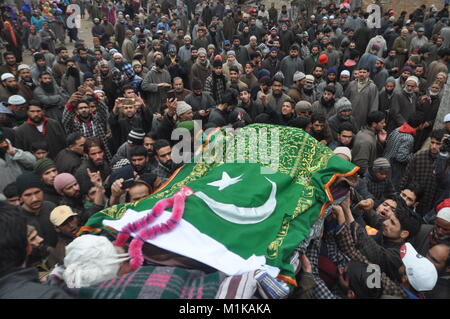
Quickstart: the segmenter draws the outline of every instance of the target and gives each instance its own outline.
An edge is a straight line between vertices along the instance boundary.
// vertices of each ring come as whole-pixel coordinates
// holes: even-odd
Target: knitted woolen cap
[[[16,183],[19,196],[20,196],[27,190],[31,188],[42,188],[43,185],[42,185],[40,177],[33,172],[32,172],[27,171],[17,177],[16,179]]]
[[[41,177],[48,169],[52,168],[56,168],[56,165],[54,161],[48,158],[45,158],[38,160],[33,167],[34,171],[37,175]]]
[[[63,189],[70,184],[77,181],[75,177],[71,174],[67,173],[61,173],[56,176],[54,182],[54,187],[56,191],[60,194],[63,194]]]
[[[352,106],[350,101],[346,97],[342,97],[335,103],[335,107],[338,113],[343,111],[352,110]]]
[[[386,158],[380,157],[375,160],[373,164],[373,170],[376,171],[386,171],[390,170],[391,167],[390,163]]]
[[[184,101],[179,101],[177,102],[176,113],[178,116],[183,114],[189,111],[190,110],[192,110],[192,107]]]
[[[145,136],[145,132],[143,130],[139,129],[132,129],[129,133],[128,135],[127,142],[131,144],[138,145],[142,145]]]

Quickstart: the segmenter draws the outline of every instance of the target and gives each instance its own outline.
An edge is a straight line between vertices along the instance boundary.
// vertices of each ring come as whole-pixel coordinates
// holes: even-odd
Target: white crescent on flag
[[[219,202],[211,198],[201,191],[196,192],[193,194],[205,202],[213,212],[222,218],[230,222],[238,224],[255,224],[261,222],[271,216],[275,209],[277,204],[276,200],[277,184],[267,178],[266,179],[272,184],[272,189],[269,197],[265,203],[258,207],[240,207],[233,204],[228,204]]]

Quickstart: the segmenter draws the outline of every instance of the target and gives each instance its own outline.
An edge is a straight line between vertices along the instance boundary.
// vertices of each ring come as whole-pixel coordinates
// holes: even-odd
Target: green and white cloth
[[[101,228],[116,232],[129,222],[139,218],[148,213],[158,200],[171,196],[183,186],[189,187],[196,193],[186,199],[184,216],[178,226],[170,232],[156,237],[148,242],[164,249],[192,258],[230,275],[237,275],[263,268],[272,276],[283,275],[285,280],[294,282],[294,268],[290,262],[293,251],[310,233],[311,227],[332,200],[330,186],[338,176],[350,176],[358,170],[354,165],[337,156],[302,130],[290,127],[255,124],[243,128],[238,135],[230,137],[222,130],[216,133],[215,138],[203,152],[203,161],[184,165],[169,181],[162,190],[139,202],[117,205],[104,210],[92,216],[85,226],[84,231],[94,232]],[[256,163],[219,163],[213,160],[225,155],[229,158],[234,156],[248,162],[256,148],[262,151],[256,157]],[[225,151],[217,146],[226,139],[230,143],[244,143],[232,150]],[[163,222],[170,217],[171,212],[164,212],[157,223]],[[256,138],[263,132],[268,137],[263,143]],[[270,161],[270,155],[278,155],[275,161]]]

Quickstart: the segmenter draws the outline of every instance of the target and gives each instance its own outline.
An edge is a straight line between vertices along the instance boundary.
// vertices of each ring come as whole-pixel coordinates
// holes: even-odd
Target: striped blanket
[[[218,291],[220,285],[225,278],[225,274],[218,272],[207,274],[205,272],[197,270],[189,270],[176,267],[145,266],[135,271],[114,279],[102,282],[102,283],[79,289],[70,289],[63,287],[66,291],[68,290],[75,298],[86,299],[213,299]],[[53,285],[61,285],[61,280],[53,273],[48,284]]]

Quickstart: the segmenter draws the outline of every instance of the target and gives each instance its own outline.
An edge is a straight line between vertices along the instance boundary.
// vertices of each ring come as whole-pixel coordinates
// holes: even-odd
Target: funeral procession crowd
[[[383,6],[377,23],[359,0],[312,1],[315,6],[248,3],[238,0],[3,0],[0,7],[0,299],[43,298],[196,298],[185,291],[192,276],[202,283],[202,298],[377,299],[450,299],[450,102],[445,102],[450,64],[450,7],[444,0],[399,12]],[[236,129],[257,123],[301,129],[336,155],[360,168],[348,182],[351,188],[344,200],[331,206],[320,236],[311,240],[306,249],[293,256],[297,285],[289,285],[278,278],[261,279],[256,271],[228,277],[213,269],[206,270],[188,263],[170,262],[170,255],[160,263],[146,260],[135,277],[126,249],[114,246],[114,238],[103,234],[83,234],[83,227],[93,215],[112,206],[139,201],[156,192],[184,163],[173,159],[173,130],[184,128],[194,137],[196,122],[205,129],[230,127]],[[167,274],[169,283],[147,286],[149,279]],[[119,288],[113,291],[103,282],[115,279]],[[183,281],[177,287],[174,277]]]

